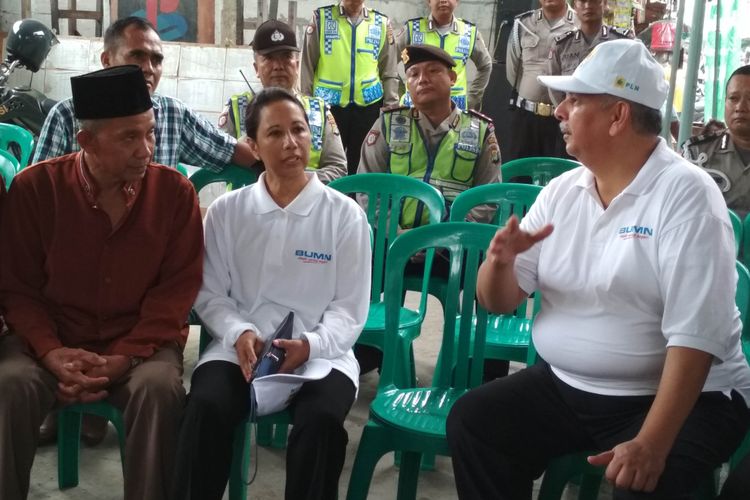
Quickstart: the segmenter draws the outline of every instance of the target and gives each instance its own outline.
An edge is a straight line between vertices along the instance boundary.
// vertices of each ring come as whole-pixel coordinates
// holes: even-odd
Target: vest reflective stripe
[[[307,168],[315,170],[319,168],[324,139],[326,119],[326,105],[322,98],[299,95],[296,96],[302,104],[307,114],[311,133],[311,142],[310,155]],[[245,134],[244,117],[247,107],[254,97],[254,94],[246,92],[246,93],[233,95],[230,99],[237,138]]]
[[[363,18],[356,28],[352,26],[345,15],[341,15],[338,5],[318,8],[320,56],[315,73],[313,85],[313,94],[324,99],[329,105],[344,107],[353,102],[359,106],[366,106],[383,99],[383,88],[378,69],[378,58],[386,43],[387,31],[387,18],[374,10],[369,10],[367,18]]]
[[[408,44],[426,44],[442,48],[452,56],[456,64],[454,70],[457,75],[456,83],[451,90],[452,100],[463,110],[467,110],[467,98],[468,86],[466,66],[476,42],[476,26],[455,17],[456,29],[441,36],[435,29],[430,32],[427,18],[419,18],[407,22],[408,38]],[[410,97],[406,93],[401,101],[406,105],[411,105]]]
[[[244,116],[246,107],[254,98],[255,94],[249,91],[241,94],[232,95],[230,99],[231,104],[232,116],[236,138],[239,138],[245,134],[245,123]]]
[[[413,177],[429,183],[441,191],[448,203],[452,203],[456,196],[473,185],[473,175],[487,134],[488,122],[462,111],[457,127],[449,129],[432,155],[427,150],[421,132],[411,114],[411,110],[402,109],[384,113],[383,118],[383,134],[389,149],[389,163],[388,168],[391,173]],[[422,205],[413,200],[406,200],[403,207],[400,223],[402,227],[407,228],[427,223],[428,215],[424,210]]]
[[[307,168],[312,169],[318,169],[320,165],[320,159],[323,145],[326,119],[326,105],[324,100],[318,97],[302,96],[298,96],[307,114],[311,133],[311,143],[310,154]]]

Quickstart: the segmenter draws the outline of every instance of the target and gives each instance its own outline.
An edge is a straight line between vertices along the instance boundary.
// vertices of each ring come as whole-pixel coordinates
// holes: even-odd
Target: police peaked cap
[[[72,97],[75,117],[80,120],[115,118],[136,115],[144,112],[154,107],[141,68],[136,65],[126,65],[112,67],[71,78]]]
[[[427,45],[407,45],[403,50],[401,56],[405,69],[408,70],[412,65],[429,61],[437,61],[443,63],[449,68],[454,68],[456,64],[452,57],[444,50],[438,47]]]

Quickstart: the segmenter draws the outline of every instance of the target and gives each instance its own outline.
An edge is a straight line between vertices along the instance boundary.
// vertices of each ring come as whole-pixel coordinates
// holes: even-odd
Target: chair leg
[[[401,455],[401,464],[399,474],[397,500],[414,500],[416,497],[417,486],[419,474],[420,464],[422,460],[422,454],[417,452],[403,451]]]
[[[260,446],[268,447],[272,445],[273,438],[274,424],[265,422],[263,423],[257,423],[257,432],[256,437],[257,441]]]
[[[57,437],[58,453],[58,485],[59,489],[63,489],[77,486],[79,482],[79,458],[80,436],[82,413],[78,411],[67,410],[62,410],[58,412],[58,433]]]
[[[233,442],[233,454],[230,472],[228,500],[247,500],[247,480],[246,476],[250,465],[251,455],[251,443],[249,438],[251,435],[250,423],[244,422],[237,426],[235,430]]]
[[[377,424],[369,422],[363,430],[350,477],[347,493],[347,500],[366,500],[374,471],[375,467],[381,458],[389,451],[393,451],[393,446],[389,439]]]
[[[278,449],[285,449],[287,444],[288,432],[288,424],[274,424],[274,430],[273,439],[271,445],[271,447]]]

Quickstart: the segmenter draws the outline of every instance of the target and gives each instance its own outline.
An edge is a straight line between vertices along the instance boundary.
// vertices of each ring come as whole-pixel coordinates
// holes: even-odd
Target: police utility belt
[[[552,104],[544,103],[539,103],[528,100],[519,96],[514,99],[512,99],[511,104],[519,108],[530,112],[536,115],[541,116],[548,117],[553,115],[554,106]]]

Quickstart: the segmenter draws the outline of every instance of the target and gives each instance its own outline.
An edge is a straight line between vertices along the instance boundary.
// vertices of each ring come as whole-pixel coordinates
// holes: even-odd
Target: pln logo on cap
[[[640,87],[638,84],[630,82],[622,76],[616,76],[614,82],[614,86],[619,89],[627,90],[635,92],[640,92]]]
[[[285,37],[284,36],[280,31],[276,30],[275,30],[270,37],[273,42],[279,42],[283,41]]]

